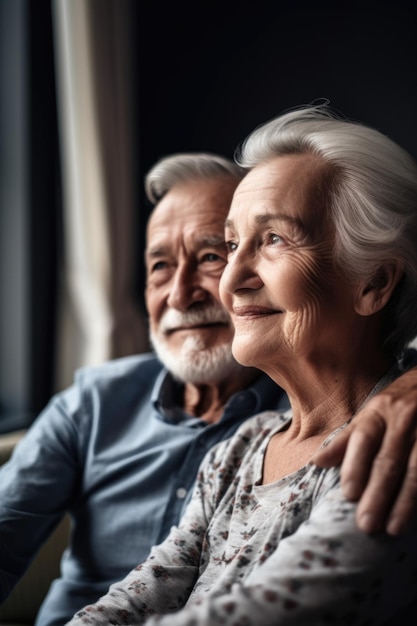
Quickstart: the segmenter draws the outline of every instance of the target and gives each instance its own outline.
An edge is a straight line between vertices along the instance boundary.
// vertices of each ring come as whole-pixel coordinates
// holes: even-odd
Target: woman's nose
[[[234,293],[242,289],[257,289],[262,285],[262,281],[259,276],[257,270],[255,260],[247,255],[234,254],[229,260],[223,272],[221,280],[222,289],[230,293]]]

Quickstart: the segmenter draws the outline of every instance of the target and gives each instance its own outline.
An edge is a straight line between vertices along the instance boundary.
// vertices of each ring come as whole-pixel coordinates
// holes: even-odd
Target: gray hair
[[[417,334],[417,163],[407,152],[384,134],[361,123],[346,119],[323,104],[300,107],[285,113],[256,128],[236,150],[235,159],[238,164],[248,169],[281,155],[310,153],[317,156],[325,165],[328,174],[323,181],[323,200],[334,223],[336,236],[335,254],[336,260],[352,278],[371,282],[378,274],[378,268],[388,261],[400,261],[404,268],[404,274],[385,311],[384,324],[384,346],[391,353],[398,354]]]
[[[149,201],[155,204],[174,186],[180,183],[203,179],[210,180],[216,178],[228,176],[241,180],[246,172],[240,167],[234,161],[218,155],[207,153],[178,153],[160,159],[148,172],[145,178],[145,191]]]

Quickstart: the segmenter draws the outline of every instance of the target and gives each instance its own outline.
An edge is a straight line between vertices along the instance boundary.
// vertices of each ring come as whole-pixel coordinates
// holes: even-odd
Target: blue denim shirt
[[[71,544],[63,556],[61,577],[54,582],[38,616],[37,626],[65,624],[77,610],[106,593],[111,583],[122,578],[134,567],[145,559],[152,545],[159,543],[178,520],[189,497],[200,462],[210,446],[232,435],[245,418],[267,409],[287,408],[288,404],[285,394],[266,376],[261,374],[252,386],[230,397],[220,422],[212,425],[186,414],[176,403],[182,390],[152,354],[116,359],[100,366],[80,369],[71,387],[53,398],[15,450],[11,460],[0,469],[0,600],[4,599],[21,575],[38,549],[65,512],[69,512],[72,520]]]

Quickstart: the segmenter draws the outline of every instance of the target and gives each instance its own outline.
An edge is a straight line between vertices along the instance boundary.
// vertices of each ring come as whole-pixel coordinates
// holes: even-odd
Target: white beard
[[[208,349],[204,342],[199,336],[191,335],[186,338],[179,350],[173,351],[167,344],[164,333],[168,329],[189,323],[220,322],[229,322],[229,317],[219,306],[212,306],[189,313],[182,313],[170,308],[160,321],[158,332],[151,331],[150,336],[152,345],[159,359],[174,376],[183,382],[196,384],[211,383],[216,384],[229,377],[240,372],[243,368],[233,357],[231,349],[231,341]]]

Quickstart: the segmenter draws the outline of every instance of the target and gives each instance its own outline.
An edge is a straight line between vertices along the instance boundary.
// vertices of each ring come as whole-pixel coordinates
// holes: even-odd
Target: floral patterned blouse
[[[310,464],[276,482],[262,485],[262,467],[265,450],[271,435],[288,426],[290,413],[265,412],[247,421],[230,440],[220,443],[208,453],[200,469],[193,497],[179,526],[173,527],[166,541],[152,549],[150,556],[121,582],[111,586],[109,592],[95,604],[80,610],[70,622],[71,626],[111,624],[140,624],[166,626],[266,626],[361,625],[393,623],[416,623],[416,612],[412,621],[397,617],[400,612],[415,600],[417,589],[417,524],[410,532],[394,538],[383,533],[370,535],[359,531],[355,523],[355,505],[345,500],[341,492],[339,468],[322,469]]]

